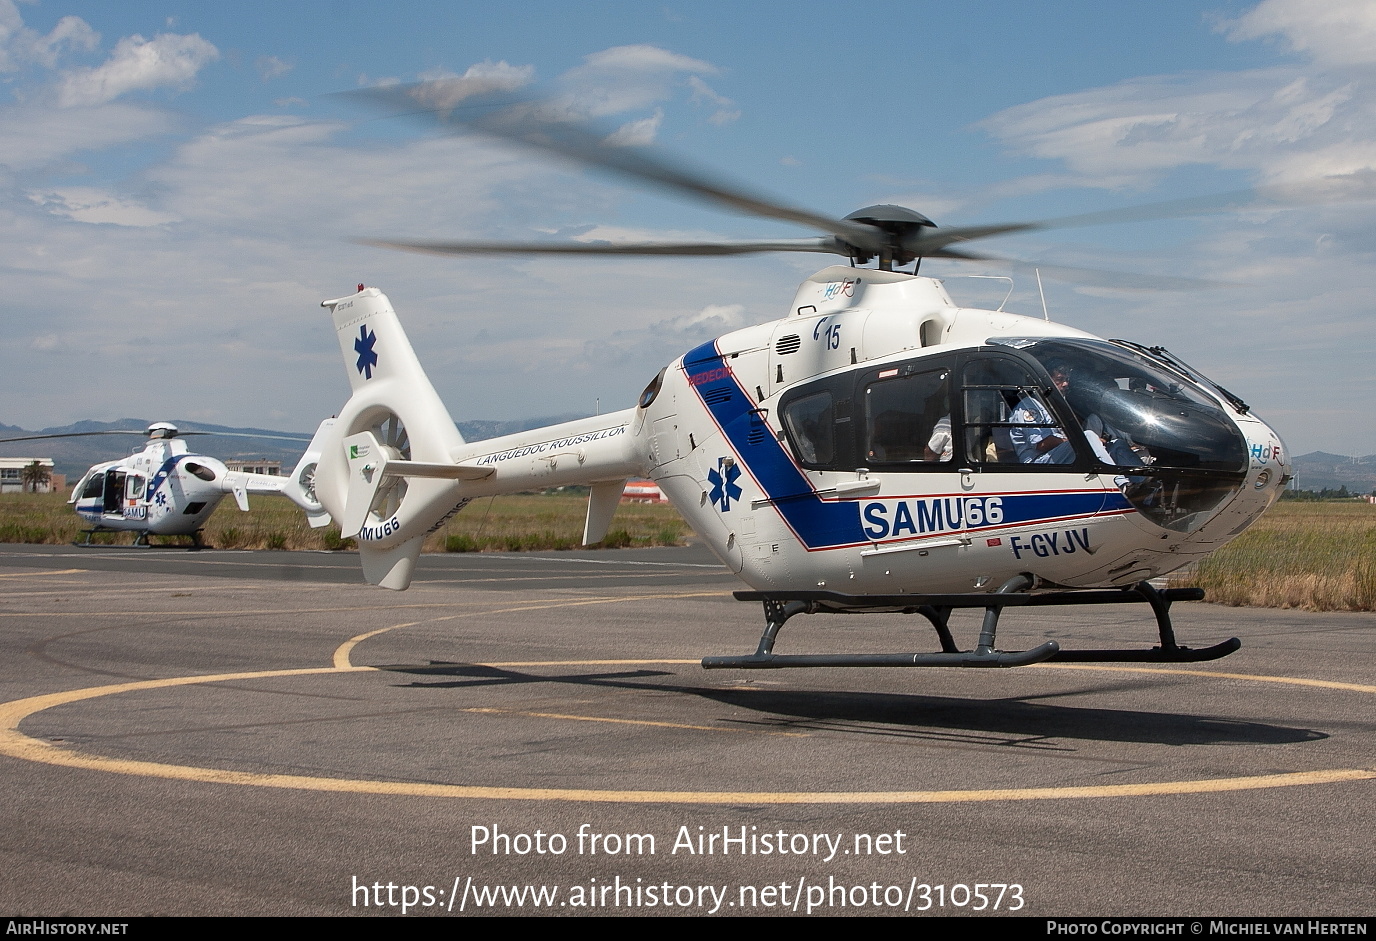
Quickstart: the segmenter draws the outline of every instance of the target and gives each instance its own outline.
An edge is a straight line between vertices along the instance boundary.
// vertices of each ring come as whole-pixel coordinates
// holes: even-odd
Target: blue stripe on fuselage
[[[684,355],[684,368],[690,384],[722,430],[732,448],[769,499],[777,501],[776,508],[808,549],[813,549],[855,544],[867,541],[861,529],[858,502],[824,502],[771,432],[755,445],[748,442],[755,402],[737,382],[715,347],[715,342],[708,342]]]
[[[689,384],[722,430],[729,445],[807,549],[824,549],[882,541],[888,536],[899,536],[891,531],[899,503],[938,502],[944,497],[908,498],[901,497],[824,501],[771,431],[751,443],[749,435],[752,426],[760,421],[752,415],[755,403],[737,381],[712,341],[687,353],[682,360]],[[963,519],[964,497],[954,500],[962,506],[960,526],[944,526],[947,531],[996,528],[1133,510],[1130,502],[1118,491],[1085,490],[1068,492],[989,494],[1002,498],[1004,517],[999,524],[970,527]],[[861,509],[878,502],[894,508],[884,527],[872,525],[868,533],[861,519]],[[884,536],[873,536],[880,528],[887,530]],[[911,505],[906,512],[918,516]]]
[[[155,493],[180,461],[192,455],[186,454],[180,454],[167,459],[158,470],[150,483],[146,492],[146,500],[151,502]]]

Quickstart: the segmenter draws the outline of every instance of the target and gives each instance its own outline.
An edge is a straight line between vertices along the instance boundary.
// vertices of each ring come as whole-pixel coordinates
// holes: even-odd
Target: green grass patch
[[[426,538],[425,552],[540,551],[580,549],[587,504],[586,494],[564,492],[545,495],[511,495],[475,501]],[[282,496],[250,495],[251,512],[241,513],[231,497],[223,500],[203,529],[204,544],[217,548],[345,551],[356,547],[354,540],[341,538],[337,525],[312,530],[301,511]],[[0,494],[0,542],[61,544],[81,541],[88,526],[66,502],[66,494]],[[594,548],[612,548],[684,544],[689,529],[669,504],[623,504],[619,508],[606,539]],[[96,544],[127,545],[133,543],[133,533],[102,533],[92,538]]]

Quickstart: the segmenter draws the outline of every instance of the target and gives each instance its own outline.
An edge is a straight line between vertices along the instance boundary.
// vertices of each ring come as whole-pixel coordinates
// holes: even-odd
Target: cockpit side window
[[[854,372],[823,378],[786,392],[781,399],[778,414],[789,445],[798,463],[812,470],[853,470],[857,467],[855,438],[852,419],[855,380]],[[767,427],[757,418],[752,418],[754,424],[750,433],[767,433]]]
[[[1040,380],[1023,364],[1001,356],[973,358],[963,367],[962,402],[964,409],[964,461],[987,465],[1026,465],[1030,468],[1072,464],[1078,459],[1077,451],[1050,403]]]
[[[81,498],[85,499],[90,498],[101,498],[103,495],[105,474],[101,473],[99,474],[94,474],[88,479],[84,488],[81,494]]]
[[[800,460],[803,464],[811,466],[825,466],[833,464],[836,456],[836,445],[834,431],[834,395],[826,389],[791,400],[783,406],[783,422]]]
[[[880,370],[864,387],[865,443],[864,459],[866,466],[888,469],[920,469],[925,466],[949,465],[954,454],[950,392],[951,370],[947,364],[934,368],[928,363],[920,362]]]

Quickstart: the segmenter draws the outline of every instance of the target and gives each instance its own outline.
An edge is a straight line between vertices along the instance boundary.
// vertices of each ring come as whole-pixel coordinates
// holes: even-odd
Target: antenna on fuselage
[[[1049,322],[1049,312],[1047,306],[1041,279],[1039,269],[1034,268],[1035,273],[1044,314],[1044,320]]]

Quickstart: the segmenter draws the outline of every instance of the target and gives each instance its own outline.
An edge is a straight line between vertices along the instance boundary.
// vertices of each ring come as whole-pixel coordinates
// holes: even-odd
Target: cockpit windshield
[[[1201,525],[1235,488],[1237,479],[1248,468],[1248,454],[1242,434],[1221,406],[1190,377],[1138,351],[1102,341],[1082,339],[997,339],[989,343],[1018,349],[1036,359],[1052,378],[1081,427],[1105,447],[1094,451],[1101,462],[1119,466],[1132,483],[1124,491],[1144,516],[1167,528],[1190,531]]]
[[[1053,339],[997,340],[992,343],[1016,347],[1035,357],[1048,372],[1066,378],[1061,391],[1081,425],[1105,438],[1122,440],[1128,449],[1113,457],[1116,464],[1135,463],[1125,458],[1131,451],[1143,462],[1165,467],[1241,472],[1247,469],[1247,452],[1240,432],[1216,402],[1194,384],[1138,353],[1101,341]]]

